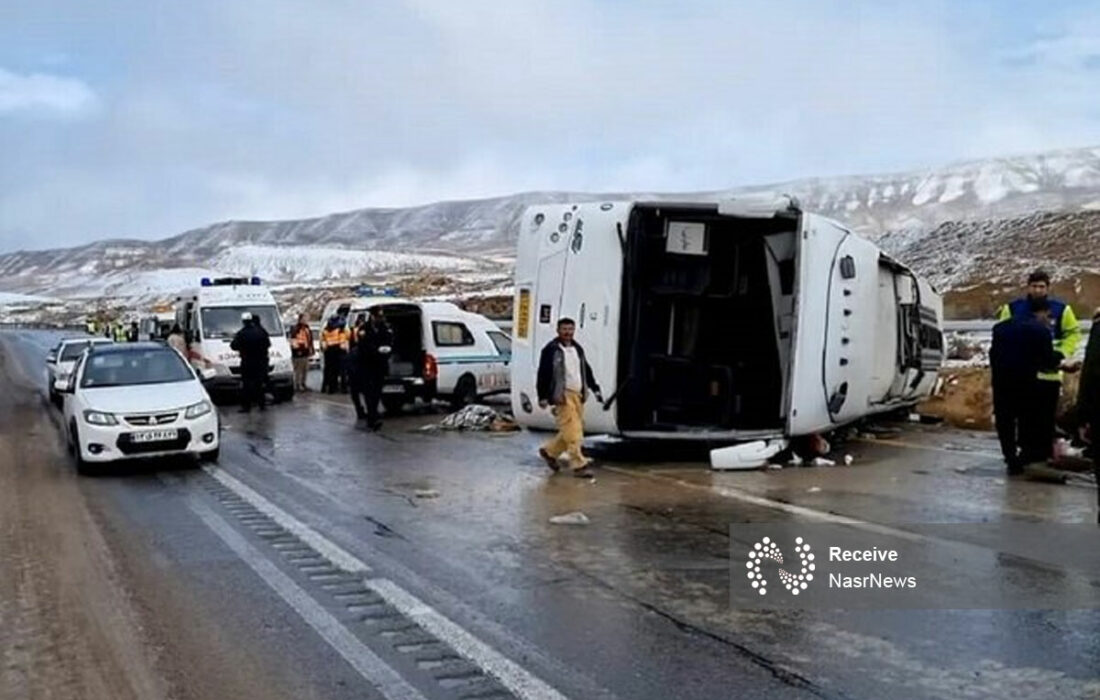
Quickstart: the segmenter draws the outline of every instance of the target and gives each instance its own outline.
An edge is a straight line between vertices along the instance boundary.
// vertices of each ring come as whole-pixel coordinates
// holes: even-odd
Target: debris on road
[[[846,454],[843,461],[846,466],[848,466],[852,465],[854,461],[854,457],[850,454]]]
[[[812,462],[813,466],[836,466],[836,461],[822,457],[815,457]]]
[[[820,487],[814,486],[810,487],[807,491],[810,493],[814,493],[819,492],[822,490]]]
[[[432,489],[419,489],[414,492],[414,497],[421,499],[434,499],[439,497],[440,495],[439,491]]]
[[[711,468],[718,470],[738,470],[759,468],[765,466],[769,460],[787,447],[787,441],[782,439],[769,441],[760,440],[711,450],[710,455]]]
[[[465,407],[445,417],[440,423],[423,427],[424,430],[442,429],[447,430],[469,430],[499,432],[509,432],[518,431],[519,427],[511,418],[500,413],[489,406],[474,404]]]
[[[564,525],[587,525],[590,521],[588,517],[582,512],[577,511],[565,514],[554,516],[549,519],[549,523]]]

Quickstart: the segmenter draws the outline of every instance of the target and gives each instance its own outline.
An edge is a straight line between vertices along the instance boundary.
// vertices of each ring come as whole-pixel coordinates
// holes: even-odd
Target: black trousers
[[[1010,469],[1014,469],[1031,460],[1031,453],[1035,448],[1035,427],[1033,402],[1035,398],[1035,381],[1012,379],[1001,379],[993,382],[993,407],[996,430],[1004,459]]]
[[[249,374],[242,374],[242,390],[241,405],[243,409],[250,410],[253,404],[257,405],[262,409],[266,404],[265,392],[266,386],[266,374]]]
[[[368,371],[360,370],[360,381],[361,389],[365,403],[367,422],[372,425],[378,423],[380,419],[379,412],[379,404],[381,399],[384,380],[384,372],[378,371]]]
[[[326,393],[335,393],[341,389],[344,366],[345,352],[340,348],[337,347],[333,348],[327,348],[324,352],[324,365],[323,372],[322,391]]]
[[[1034,421],[1034,442],[1030,451],[1031,461],[1044,461],[1050,459],[1053,453],[1053,443],[1056,430],[1056,417],[1061,387],[1061,381],[1040,380],[1036,381],[1035,394],[1033,399]]]

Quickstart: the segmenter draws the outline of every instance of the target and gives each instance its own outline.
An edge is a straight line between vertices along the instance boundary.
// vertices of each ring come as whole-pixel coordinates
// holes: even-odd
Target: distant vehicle
[[[325,307],[322,322],[336,315],[346,317],[351,324],[359,314],[368,315],[371,308],[380,307],[395,336],[395,342],[383,391],[383,404],[388,412],[394,412],[418,398],[426,402],[438,398],[446,400],[457,406],[470,404],[485,396],[507,392],[509,388],[509,366],[511,359],[511,338],[485,316],[464,311],[451,302],[420,302],[389,296],[362,296],[333,300]]]
[[[170,309],[156,311],[151,315],[143,317],[139,322],[140,338],[150,340],[162,340],[166,339],[176,321],[174,309]]]
[[[252,313],[271,338],[269,386],[276,400],[288,400],[293,397],[294,389],[290,347],[274,297],[258,278],[203,279],[200,287],[184,290],[177,297],[175,303],[175,322],[181,326],[188,341],[188,359],[196,368],[213,370],[213,375],[204,383],[211,392],[226,391],[239,392],[241,387],[240,360],[238,353],[230,349],[230,343],[242,324],[242,313]]]
[[[56,405],[60,405],[60,398],[54,388],[55,382],[59,380],[67,380],[79,356],[91,345],[109,344],[114,342],[108,338],[92,336],[65,338],[48,352],[46,359],[46,372],[47,392],[50,402]]]
[[[219,423],[217,414],[209,395],[202,385],[201,375],[175,351],[161,343],[139,342],[123,344],[95,345],[81,353],[68,379],[55,381],[54,388],[63,398],[63,414],[68,443],[80,473],[89,473],[98,464],[133,458],[186,454],[215,462],[219,455]]]
[[[517,421],[532,427],[553,428],[551,411],[539,408],[535,383],[540,351],[556,334],[556,322],[563,316],[576,320],[576,338],[584,348],[608,403],[587,402],[585,427],[592,432],[642,438],[690,438],[737,441],[804,435],[828,430],[860,418],[910,405],[930,393],[943,358],[942,299],[929,283],[867,241],[826,218],[802,211],[793,198],[769,196],[732,199],[718,203],[651,203],[630,201],[536,206],[525,211],[519,235],[513,327],[512,402]]]

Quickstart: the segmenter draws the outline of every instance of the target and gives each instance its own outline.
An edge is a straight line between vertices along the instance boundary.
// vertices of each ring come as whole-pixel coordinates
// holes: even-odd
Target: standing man
[[[1029,275],[1027,295],[1002,306],[998,314],[998,320],[1004,320],[1013,317],[1027,317],[1032,314],[1031,303],[1037,300],[1045,301],[1050,309],[1047,317],[1048,331],[1057,360],[1051,367],[1039,373],[1033,401],[1035,412],[1036,445],[1044,446],[1038,458],[1044,460],[1051,458],[1055,429],[1056,416],[1062,381],[1062,372],[1058,368],[1063,359],[1072,358],[1078,348],[1081,338],[1080,326],[1071,306],[1059,299],[1049,296],[1051,278],[1045,270],[1036,270]]]
[[[342,317],[334,315],[329,319],[321,334],[321,345],[323,356],[323,372],[322,391],[330,394],[339,392],[344,360],[348,344],[347,332],[344,330]]]
[[[1040,298],[1029,301],[1029,312],[1028,316],[1014,315],[994,325],[990,357],[995,423],[1008,474],[1021,474],[1025,464],[1048,460],[1051,447],[1043,426],[1045,416],[1041,414],[1048,406],[1035,400],[1042,388],[1041,373],[1056,370],[1059,360],[1050,341],[1049,325],[1050,309],[1046,300]]]
[[[306,314],[300,314],[296,325],[292,327],[290,335],[291,352],[293,365],[294,387],[296,391],[304,392],[309,390],[306,383],[310,358],[314,355],[314,344],[312,332],[307,322]]]
[[[136,321],[132,321],[129,328],[126,332],[126,342],[138,342],[140,339],[140,331],[138,323]]]
[[[392,331],[385,320],[380,307],[372,307],[369,320],[359,327],[356,345],[356,383],[352,387],[353,402],[360,418],[366,418],[368,426],[371,430],[379,430],[382,424],[378,412],[394,338]],[[360,392],[366,402],[365,413],[359,404]]]
[[[254,402],[259,406],[260,411],[266,410],[266,401],[264,391],[268,371],[270,340],[268,334],[254,320],[251,313],[245,311],[242,315],[242,327],[237,333],[231,343],[230,348],[239,353],[242,382],[242,404],[239,412],[249,413]]]
[[[1095,438],[1100,436],[1100,308],[1093,314],[1092,325],[1088,338],[1080,382],[1078,396],[1077,411],[1080,435],[1083,440],[1090,443],[1094,469],[1098,482],[1100,482],[1100,445]],[[1100,525],[1100,492],[1097,493],[1098,507],[1097,521]]]
[[[590,460],[582,454],[584,404],[590,390],[602,404],[602,395],[582,347],[574,340],[575,322],[568,318],[561,318],[557,325],[558,336],[542,349],[537,376],[537,390],[540,408],[553,406],[552,411],[555,417],[558,431],[556,437],[539,449],[539,454],[554,473],[559,470],[558,458],[564,453],[568,456],[574,476],[591,479],[593,475],[588,468]]]

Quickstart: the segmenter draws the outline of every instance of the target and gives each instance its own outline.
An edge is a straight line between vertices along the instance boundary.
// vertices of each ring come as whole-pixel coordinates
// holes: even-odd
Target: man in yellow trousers
[[[541,353],[537,376],[537,389],[540,408],[552,407],[558,431],[552,440],[539,449],[539,454],[554,473],[559,471],[559,457],[567,455],[573,475],[582,478],[592,478],[593,474],[588,468],[590,460],[582,453],[584,404],[590,391],[602,403],[602,395],[582,347],[574,341],[575,322],[568,318],[561,318],[557,325],[558,336],[544,347]]]

